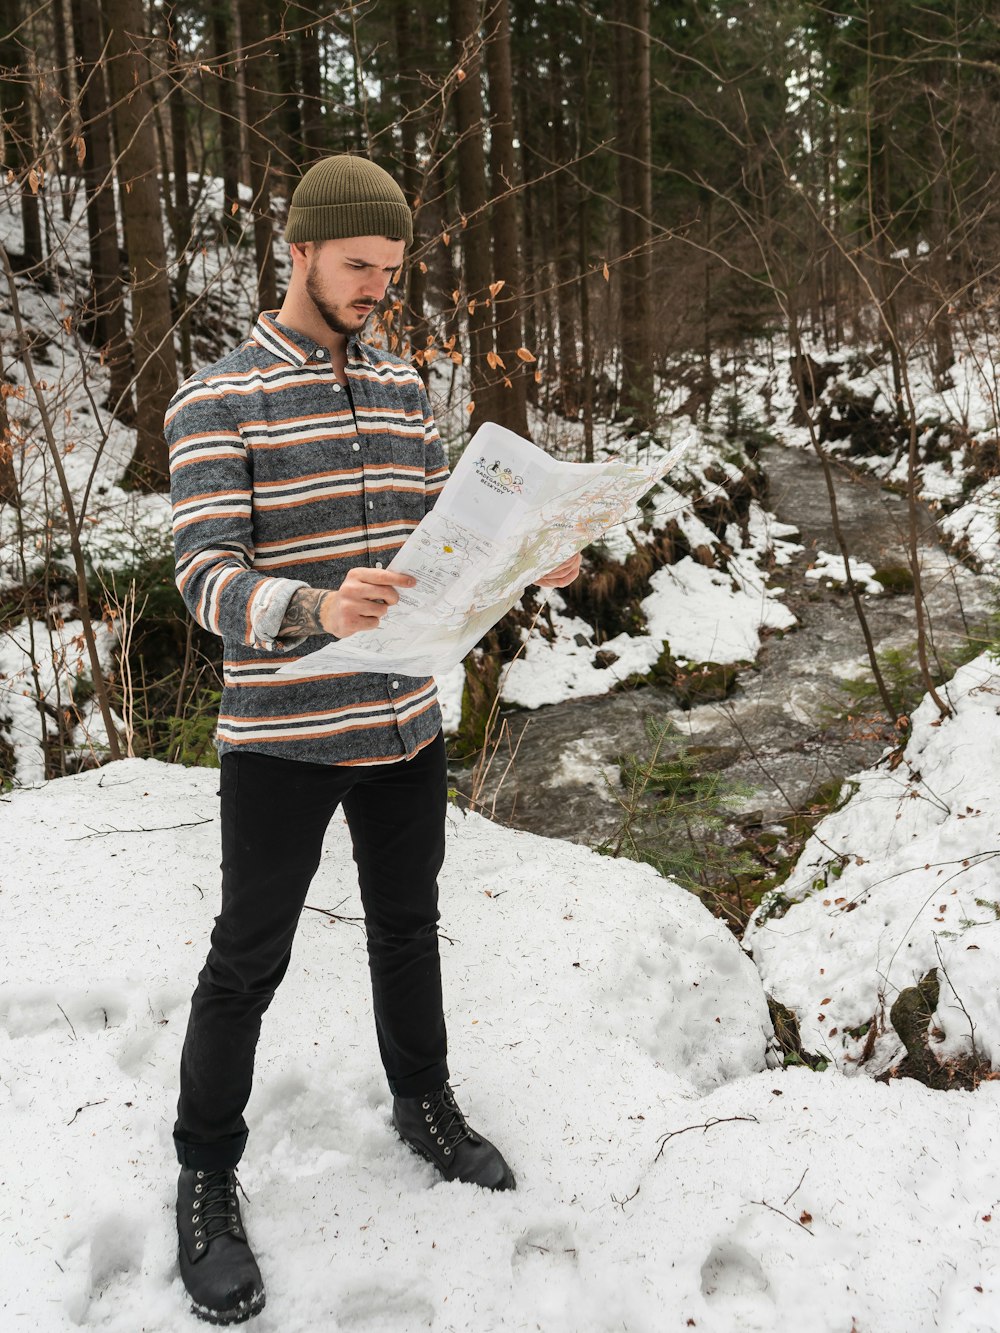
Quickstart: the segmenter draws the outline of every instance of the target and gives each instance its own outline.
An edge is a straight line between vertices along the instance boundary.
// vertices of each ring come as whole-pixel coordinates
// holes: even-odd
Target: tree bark
[[[164,412],[177,384],[171,305],[161,207],[161,188],[157,173],[157,151],[145,62],[137,43],[145,32],[141,0],[103,0],[107,34],[107,68],[119,148],[117,166],[132,298],[132,342],[136,359],[137,443],[122,484],[141,490],[166,490],[168,483],[167,449],[162,430]]]
[[[509,0],[492,0],[486,31],[486,55],[489,85],[490,118],[490,166],[492,205],[493,272],[505,285],[494,298],[496,349],[506,371],[496,396],[499,423],[523,436],[528,434],[526,407],[526,363],[516,355],[524,343],[520,305],[522,281],[518,245],[518,199],[514,191],[516,183]]]
[[[451,40],[454,65],[461,72],[453,96],[458,142],[457,148],[459,203],[466,224],[460,233],[469,346],[469,372],[473,398],[469,429],[474,429],[487,420],[496,420],[494,375],[488,359],[493,355],[493,317],[489,289],[491,275],[489,226],[486,214],[487,198],[483,144],[483,108],[481,84],[482,59],[479,4],[474,0],[450,0]]]
[[[258,302],[261,310],[271,310],[277,307],[276,279],[273,248],[273,226],[270,209],[270,178],[274,149],[268,137],[267,127],[270,110],[268,98],[268,54],[259,0],[237,0],[240,29],[240,44],[243,55],[242,70],[246,108],[250,183],[258,282]]]
[[[53,0],[53,14],[52,21],[55,40],[58,88],[62,114],[68,116],[71,110],[73,99],[71,76],[71,65],[68,46],[67,23],[64,0]],[[68,131],[61,134],[60,155],[61,192],[62,202],[61,210],[63,222],[67,222],[71,219],[74,191],[70,184],[76,175],[76,167],[72,150],[72,136]]]
[[[211,42],[214,71],[212,82],[218,119],[219,155],[224,198],[223,212],[225,229],[232,234],[238,231],[240,164],[241,156],[238,103],[236,92],[236,67],[232,59],[233,35],[230,0],[214,0],[211,9]]]
[[[302,133],[303,151],[301,159],[308,167],[322,152],[326,142],[321,74],[320,43],[323,30],[322,22],[314,17],[314,10],[296,4],[294,11],[296,15],[298,56],[302,97]]]
[[[100,7],[85,0],[70,0],[76,57],[75,64],[83,149],[82,175],[86,192],[90,267],[89,293],[80,326],[82,333],[99,351],[110,377],[108,407],[127,425],[135,422],[132,386],[132,357],[127,336],[113,177],[109,100],[105,86],[105,71],[101,59],[104,37]]]
[[[43,258],[38,191],[40,185],[42,162],[36,163],[30,96],[32,81],[22,23],[25,17],[21,0],[0,0],[0,65],[4,70],[4,76],[0,81],[0,114],[8,161],[19,184],[22,222],[22,247],[16,267],[22,272],[41,269]]]
[[[175,308],[179,331],[182,373],[187,378],[193,371],[191,330],[188,308],[188,280],[191,264],[190,252],[194,223],[188,176],[189,169],[188,148],[187,99],[184,83],[184,60],[178,45],[172,10],[165,10],[165,21],[168,62],[170,130],[173,184],[173,210],[172,225],[176,262],[174,285]]]
[[[575,262],[578,246],[573,235],[573,212],[578,205],[575,188],[567,176],[555,175],[550,184],[555,231],[554,242],[555,294],[558,329],[558,407],[568,419],[577,419],[580,402],[580,370],[577,349],[577,318],[576,299],[578,275]],[[553,72],[550,111],[552,131],[551,159],[558,166],[564,165],[568,155],[563,107],[565,94],[559,36],[554,33],[549,64]]]
[[[620,146],[621,230],[622,252],[620,302],[622,373],[620,408],[622,415],[632,419],[633,434],[651,429],[654,422],[654,393],[651,304],[651,216],[652,192],[651,159],[649,0],[619,0],[621,43],[619,87],[621,121]]]
[[[399,122],[402,156],[402,188],[408,202],[414,211],[414,252],[418,252],[426,236],[421,217],[423,198],[422,174],[418,160],[418,118],[421,99],[421,89],[412,70],[421,66],[423,52],[414,50],[415,35],[412,30],[410,0],[396,0],[394,11],[397,66],[399,70],[398,93],[402,113]],[[425,384],[429,382],[430,361],[425,358],[430,330],[425,311],[426,265],[418,261],[408,265],[404,324],[410,327],[409,339],[412,351],[417,354],[415,364]],[[404,77],[403,71],[408,69],[412,72]]]
[[[273,61],[276,78],[270,81],[271,90],[277,90],[277,95],[269,98],[270,112],[268,120],[276,132],[273,139],[275,152],[272,164],[274,173],[286,179],[294,173],[293,165],[302,161],[302,122],[297,58],[298,44],[293,30],[299,21],[298,7],[283,0],[267,0],[266,10],[267,30],[272,36]]]
[[[14,462],[9,419],[6,404],[6,396],[0,391],[0,507],[8,503],[14,508],[20,509],[20,496]]]

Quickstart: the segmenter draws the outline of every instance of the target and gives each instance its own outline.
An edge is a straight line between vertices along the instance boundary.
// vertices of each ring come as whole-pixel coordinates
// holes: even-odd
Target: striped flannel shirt
[[[279,666],[330,641],[324,634],[284,642],[277,637],[290,599],[298,587],[338,588],[351,567],[384,567],[432,505],[449,472],[423,383],[411,365],[352,336],[347,351],[348,395],[334,377],[328,350],[264,312],[243,345],[183,383],[166,410],[177,585],[196,622],[224,639],[223,689],[216,738],[219,754],[239,747],[281,757],[332,764],[374,764],[410,757],[436,736],[441,724],[434,680],[384,674],[319,672],[301,679],[277,676]]]

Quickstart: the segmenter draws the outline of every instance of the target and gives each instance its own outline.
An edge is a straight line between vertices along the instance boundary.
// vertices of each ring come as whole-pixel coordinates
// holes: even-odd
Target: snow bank
[[[745,937],[768,991],[798,1013],[804,1047],[825,1054],[843,1070],[882,1071],[904,1054],[888,1017],[894,999],[933,968],[939,968],[940,1002],[932,1021],[932,1050],[941,1058],[974,1052],[1000,1069],[1000,1009],[996,982],[1000,972],[1000,892],[997,887],[1000,816],[1000,667],[986,654],[962,668],[941,692],[954,714],[942,722],[929,696],[913,714],[911,738],[897,766],[885,762],[848,780],[854,793],[846,804],[819,824],[785,886],[754,915]],[[870,1058],[858,1066],[868,1033],[849,1034],[875,1017],[880,1031]],[[793,903],[783,915],[771,914],[785,899]]]

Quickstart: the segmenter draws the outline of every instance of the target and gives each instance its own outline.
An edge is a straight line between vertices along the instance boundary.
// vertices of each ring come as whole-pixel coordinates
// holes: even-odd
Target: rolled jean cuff
[[[448,1066],[444,1061],[416,1074],[399,1080],[388,1078],[390,1089],[395,1097],[418,1097],[442,1087],[449,1079]]]
[[[210,1143],[191,1143],[174,1136],[174,1142],[178,1161],[182,1166],[192,1169],[210,1171],[227,1170],[235,1168],[241,1160],[249,1133],[245,1131],[222,1140]]]

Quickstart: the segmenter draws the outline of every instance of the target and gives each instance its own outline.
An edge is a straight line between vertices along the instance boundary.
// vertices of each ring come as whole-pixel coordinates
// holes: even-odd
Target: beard
[[[347,338],[360,332],[374,306],[361,311],[350,306],[346,309],[338,307],[328,300],[321,287],[314,268],[310,268],[306,275],[305,290],[317,311],[331,331]]]

